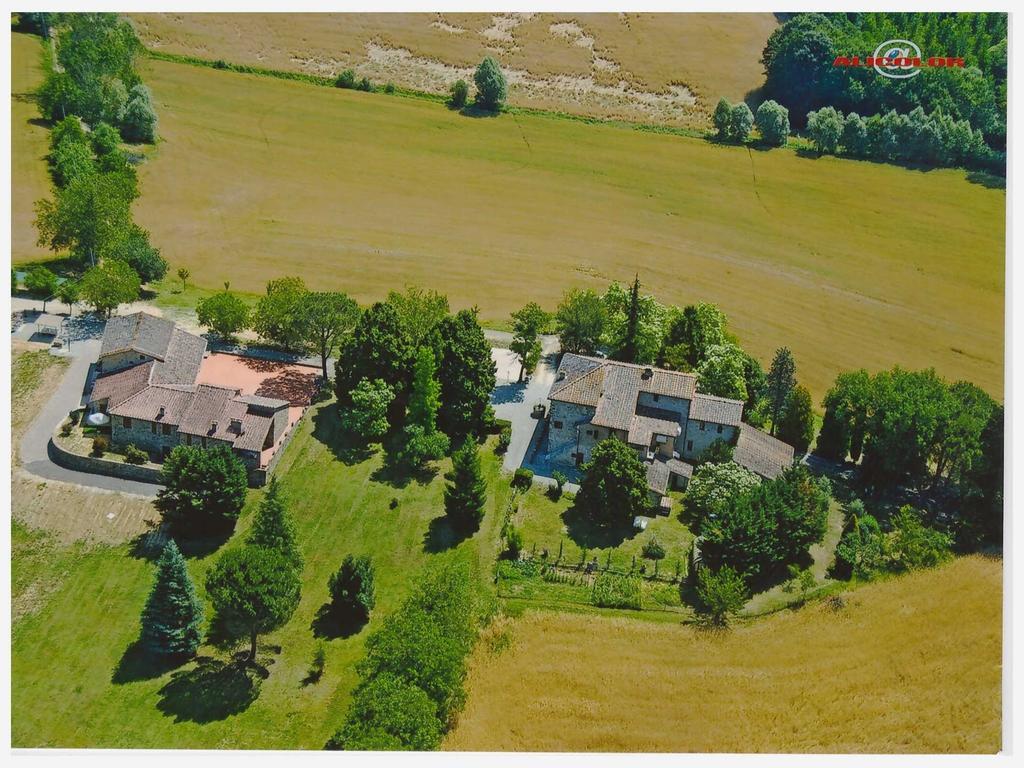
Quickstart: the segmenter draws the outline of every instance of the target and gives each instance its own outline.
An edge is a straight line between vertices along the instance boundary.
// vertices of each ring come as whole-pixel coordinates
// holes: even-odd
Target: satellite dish
[[[89,425],[96,426],[104,426],[110,423],[110,418],[106,413],[95,412],[86,417],[86,421]]]

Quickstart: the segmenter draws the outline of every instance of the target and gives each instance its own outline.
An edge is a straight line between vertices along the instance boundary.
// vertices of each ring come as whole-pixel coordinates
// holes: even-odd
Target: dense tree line
[[[788,108],[793,115],[801,119],[811,111],[827,106],[864,115],[884,114],[892,110],[905,114],[920,106],[928,114],[939,111],[956,121],[965,120],[981,131],[990,147],[1001,151],[1005,146],[1006,118],[1006,61],[1007,15],[1002,13],[808,13],[796,15],[772,33],[761,55],[766,75],[765,94]],[[952,56],[965,58],[965,68],[925,67],[915,77],[903,79],[880,78],[870,67],[834,67],[836,56],[871,56],[879,44],[889,39],[911,39],[921,48],[922,56]]]
[[[823,400],[825,415],[816,450],[820,455],[839,461],[849,458],[860,463],[860,476],[866,490],[877,494],[901,485],[923,489],[943,484],[958,495],[957,514],[958,535],[970,541],[1001,541],[1003,441],[1003,408],[977,386],[964,381],[948,384],[932,370],[906,371],[898,367],[872,375],[863,370],[840,375]]]
[[[466,660],[476,636],[474,600],[470,570],[464,564],[450,563],[429,574],[406,601],[366,641],[366,658],[357,666],[361,681],[356,689],[344,723],[326,746],[330,749],[361,750],[430,750],[438,747],[444,734],[453,724],[465,701]]]

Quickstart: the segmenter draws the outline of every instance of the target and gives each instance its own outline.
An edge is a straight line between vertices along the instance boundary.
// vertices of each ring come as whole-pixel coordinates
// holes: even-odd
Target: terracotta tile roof
[[[647,464],[647,483],[650,490],[660,494],[665,494],[667,490],[670,473],[668,467],[664,462],[656,460]]]
[[[650,445],[654,434],[670,436],[674,440],[681,431],[680,422],[639,415],[634,415],[630,423],[627,442],[633,445],[646,448]]]
[[[240,402],[232,409],[231,404],[239,390],[204,384],[197,387],[186,410],[182,416],[178,431],[184,433],[232,442],[235,436],[228,431],[231,418],[239,418],[245,414],[246,406]]]
[[[673,458],[671,459],[667,459],[665,462],[671,474],[690,479],[692,476],[694,471],[694,467],[688,463],[678,459]]]
[[[107,411],[113,415],[148,421],[177,425],[191,402],[193,394],[190,388],[166,386],[148,386]],[[159,416],[161,407],[164,409],[164,416]]]
[[[740,426],[744,406],[742,401],[702,394],[697,394],[691,402],[689,419],[731,426]]]
[[[793,447],[747,424],[741,424],[739,436],[733,455],[733,461],[767,479],[773,479],[793,464],[795,451]]]
[[[153,370],[151,384],[194,384],[198,375],[207,346],[206,339],[186,332],[178,328],[174,328],[164,358],[158,361]]]
[[[256,395],[241,394],[236,399],[250,406],[250,410],[258,410],[277,411],[284,407],[290,407],[290,401]]]
[[[234,447],[240,450],[257,452],[261,451],[273,421],[272,417],[249,412],[241,417],[241,433],[234,438]]]
[[[89,404],[106,401],[108,410],[136,394],[149,385],[151,372],[154,364],[152,360],[145,363],[115,372],[102,375],[96,379],[89,398]]]
[[[142,312],[138,312],[131,315],[110,317],[106,322],[99,355],[101,358],[107,355],[127,351],[135,351],[160,360],[165,358],[175,326],[173,322]]]

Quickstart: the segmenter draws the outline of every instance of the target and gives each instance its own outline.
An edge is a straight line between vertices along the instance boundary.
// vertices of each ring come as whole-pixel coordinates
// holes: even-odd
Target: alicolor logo
[[[894,79],[905,79],[918,75],[923,67],[965,67],[964,59],[960,57],[934,56],[923,58],[919,46],[909,40],[896,39],[886,41],[879,45],[872,56],[837,56],[832,65],[836,67],[871,67],[880,75]]]

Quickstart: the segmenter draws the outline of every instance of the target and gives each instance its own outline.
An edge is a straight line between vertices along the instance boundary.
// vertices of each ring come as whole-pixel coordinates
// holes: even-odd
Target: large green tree
[[[155,505],[171,528],[177,534],[192,537],[223,533],[233,528],[244,504],[248,486],[245,465],[225,446],[203,449],[197,446],[178,445],[173,449],[163,465],[161,475],[162,488],[158,493]]]
[[[219,619],[228,630],[240,635],[247,636],[250,642],[248,662],[255,663],[258,635],[282,627],[291,617],[299,603],[301,583],[298,573],[289,561],[278,551],[261,547],[243,546],[224,553],[206,577],[206,589]]]
[[[645,514],[649,507],[648,489],[645,468],[635,450],[620,440],[609,438],[600,442],[592,451],[590,461],[583,465],[583,476],[575,502],[576,507],[596,524],[606,526],[618,526],[627,524],[637,515]]]
[[[706,303],[698,303],[681,309],[675,308],[669,309],[666,321],[666,332],[659,361],[680,370],[696,370],[705,359],[710,349],[726,343],[726,327],[727,323],[725,315],[717,305]]]
[[[467,438],[452,456],[452,469],[444,476],[448,482],[444,491],[445,512],[454,529],[463,532],[471,532],[477,530],[484,515],[487,496],[487,485],[482,471],[478,448],[473,438]]]
[[[849,454],[855,462],[860,459],[868,425],[868,415],[872,397],[872,380],[866,370],[862,370],[844,373],[838,375],[834,386],[826,393],[823,403],[825,410],[822,426],[817,439],[816,452],[823,457],[844,462]]]
[[[437,345],[438,379],[441,383],[441,407],[438,414],[439,427],[455,441],[469,435],[480,435],[486,430],[493,416],[490,400],[496,381],[496,366],[491,355],[491,348],[484,335],[474,310],[462,310],[454,315],[444,318],[438,326]]]
[[[512,314],[513,334],[513,339],[510,345],[510,350],[518,356],[520,363],[520,370],[518,380],[522,381],[524,374],[533,372],[540,359],[541,353],[540,333],[549,320],[551,316],[535,302],[530,302]]]
[[[136,272],[127,263],[111,259],[87,270],[80,283],[80,298],[89,304],[100,314],[104,316],[108,315],[120,305],[138,299],[141,282]]]
[[[728,343],[708,347],[698,370],[698,386],[700,391],[705,394],[745,401],[747,397],[745,370],[745,354],[738,346]]]
[[[154,654],[172,657],[189,657],[194,655],[202,639],[203,609],[188,572],[185,560],[173,539],[170,539],[164,547],[157,563],[156,578],[142,613],[140,638],[143,648]]]
[[[602,298],[606,318],[602,342],[610,349],[613,358],[642,364],[654,362],[662,345],[666,309],[651,296],[640,294],[637,289],[634,303],[634,290],[625,288],[617,283],[612,283]],[[636,319],[635,325],[629,320],[635,309]]]
[[[419,467],[429,461],[441,458],[449,449],[449,438],[437,428],[437,417],[441,402],[441,386],[437,379],[437,367],[433,351],[428,345],[417,349],[404,434],[404,444],[400,450],[401,456],[410,466]]]
[[[813,408],[809,390],[797,384],[790,392],[781,415],[778,431],[778,435],[781,440],[792,445],[798,453],[806,453],[814,436],[814,419]]]
[[[365,441],[377,441],[384,437],[389,428],[388,413],[395,398],[394,388],[381,379],[362,379],[350,393],[347,399],[348,404],[342,407],[340,415],[343,428]]]
[[[303,280],[298,277],[286,277],[272,280],[267,283],[265,295],[261,297],[251,317],[252,329],[263,338],[294,350],[301,349],[304,341],[305,301],[308,292]]]
[[[344,292],[307,292],[300,301],[301,325],[301,337],[305,344],[318,352],[321,358],[323,378],[327,382],[328,376],[327,360],[345,334],[352,330],[359,318],[360,310],[357,303]]]
[[[301,570],[303,566],[303,559],[297,543],[295,524],[281,496],[280,485],[276,477],[272,477],[266,491],[257,509],[247,540],[247,544],[279,551],[295,569]]]
[[[449,314],[449,303],[446,296],[435,291],[410,285],[403,292],[393,291],[388,292],[387,301],[396,311],[413,345],[418,347],[426,343],[443,318]]]
[[[507,81],[497,61],[492,56],[487,56],[479,64],[474,74],[474,80],[477,92],[476,99],[478,105],[484,109],[492,111],[500,110],[507,95]]]
[[[230,339],[238,332],[246,328],[249,322],[250,310],[247,304],[237,295],[225,290],[202,299],[197,303],[197,318],[200,324],[209,328],[219,335],[222,339]]]
[[[329,577],[328,588],[331,599],[331,608],[340,616],[353,618],[359,621],[366,621],[375,605],[375,570],[370,556],[355,556],[348,554],[344,559],[338,571]]]
[[[767,375],[767,395],[769,403],[769,411],[772,423],[771,434],[776,435],[779,420],[790,392],[796,384],[795,372],[796,366],[792,353],[788,348],[782,347],[776,351],[769,371]]]
[[[600,296],[591,290],[573,289],[565,293],[555,315],[556,328],[563,351],[593,356],[601,342],[605,323],[605,308]]]
[[[404,415],[412,366],[414,350],[407,331],[394,307],[388,303],[377,302],[364,312],[351,333],[344,338],[340,346],[335,367],[335,390],[341,407],[346,407],[352,403],[351,394],[363,379],[371,380],[379,379],[387,383],[393,390],[394,398],[389,412],[391,425],[396,425]]]

